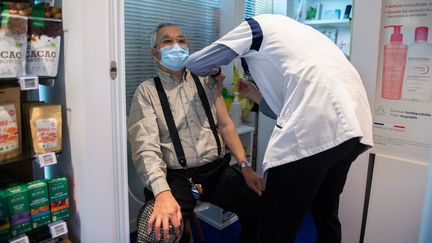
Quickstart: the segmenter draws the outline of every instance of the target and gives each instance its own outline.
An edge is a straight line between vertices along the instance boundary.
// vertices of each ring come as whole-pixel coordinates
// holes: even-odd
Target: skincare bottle
[[[241,124],[241,109],[240,104],[238,98],[238,92],[235,92],[235,97],[233,103],[230,105],[229,114],[233,122],[235,127],[238,128]]]
[[[431,102],[432,98],[432,50],[432,45],[428,43],[428,27],[423,26],[415,28],[415,32],[414,43],[411,44],[408,49],[405,80],[402,98],[413,101]]]
[[[390,38],[390,43],[384,45],[384,52],[382,74],[382,87],[381,94],[382,98],[387,99],[400,100],[402,93],[402,88],[404,76],[406,59],[407,55],[407,45],[403,44],[403,36],[401,30],[402,25],[393,25],[389,26],[385,26],[384,28],[394,28]]]

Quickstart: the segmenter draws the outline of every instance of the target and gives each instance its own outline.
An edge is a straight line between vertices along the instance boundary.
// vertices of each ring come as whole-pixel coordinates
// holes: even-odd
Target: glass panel
[[[274,1],[272,0],[246,0],[245,3],[245,18],[247,19],[260,14],[269,13],[273,13],[273,9]]]

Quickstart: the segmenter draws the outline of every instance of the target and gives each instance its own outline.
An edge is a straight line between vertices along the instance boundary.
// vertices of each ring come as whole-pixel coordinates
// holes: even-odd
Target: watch
[[[245,162],[241,162],[240,165],[241,168],[250,167],[251,166],[249,162],[247,161],[243,161]]]

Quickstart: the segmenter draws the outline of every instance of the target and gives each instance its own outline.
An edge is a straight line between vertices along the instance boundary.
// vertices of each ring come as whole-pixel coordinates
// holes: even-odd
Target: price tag
[[[29,243],[29,239],[26,235],[22,234],[24,235],[20,235],[11,239],[10,238],[8,242],[11,243]]]
[[[40,167],[43,167],[55,164],[57,164],[57,161],[55,153],[51,152],[53,153],[49,153],[41,154],[37,155],[37,157]]]
[[[37,76],[31,75],[27,75],[19,78],[19,83],[22,91],[23,90],[31,90],[38,89],[39,87],[39,80]]]
[[[67,234],[68,232],[67,226],[65,221],[60,220],[62,221],[59,221],[52,223],[48,225],[50,233],[53,239],[54,238],[63,235]]]

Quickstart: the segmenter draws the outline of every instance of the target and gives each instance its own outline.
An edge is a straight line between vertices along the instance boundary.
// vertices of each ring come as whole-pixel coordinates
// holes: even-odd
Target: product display
[[[43,179],[38,181],[28,183],[28,190],[29,198],[30,210],[32,225],[33,229],[37,228],[41,226],[49,224],[51,221],[49,205],[48,188],[46,183]]]
[[[8,210],[7,205],[5,192],[2,190],[0,190],[0,241],[7,239],[10,237],[10,225],[8,215]]]
[[[30,182],[26,184],[10,185],[5,189],[0,191],[0,241],[19,235],[48,224],[69,217],[68,185],[66,177],[61,177],[50,180],[41,180]]]
[[[49,193],[50,203],[51,217],[53,222],[69,217],[69,205],[68,186],[68,182],[65,177],[61,177],[48,181]]]
[[[383,28],[394,28],[392,35],[391,33],[390,43],[384,46],[384,52],[382,78],[382,87],[381,94],[382,98],[386,99],[390,99],[397,100],[401,99],[402,92],[402,88],[404,76],[408,45],[403,44],[403,36],[401,32],[401,25],[392,25],[390,26],[386,26]]]
[[[11,226],[11,235],[14,236],[27,232],[31,230],[31,221],[29,207],[29,199],[26,185],[17,185],[19,186],[11,187],[6,189],[6,195]]]
[[[16,78],[25,74],[25,63],[27,43],[28,17],[27,19],[29,5],[24,3],[11,3],[5,2],[0,4],[0,23],[1,27],[0,32],[0,78]]]
[[[406,66],[406,73],[404,82],[403,99],[414,101],[430,102],[432,99],[432,45],[428,43],[428,34],[429,28],[425,26],[415,28],[415,33],[414,42],[409,46],[408,50]]]
[[[31,104],[28,111],[29,117],[31,135],[32,141],[32,145],[34,153],[38,154],[52,152],[57,152],[61,150],[62,146],[62,128],[61,107],[60,105],[52,104]]]
[[[64,177],[51,180],[42,180],[30,181],[39,178],[38,168],[31,166],[37,157],[41,166],[49,164],[48,160],[53,158],[43,153],[59,152],[62,147],[62,130],[61,105],[43,103],[38,101],[38,96],[26,91],[30,87],[39,88],[29,83],[35,80],[33,76],[38,76],[40,84],[54,85],[53,79],[57,76],[60,55],[61,37],[63,32],[62,25],[62,9],[57,6],[49,6],[55,1],[41,1],[11,0],[12,2],[0,1],[0,172],[0,242],[5,242],[17,236],[24,234],[29,238],[29,242],[46,242],[51,236],[47,225],[55,221],[64,220],[69,216],[68,182]],[[56,237],[66,238],[67,228],[65,224],[61,222],[63,228],[61,232],[55,226]],[[23,91],[15,84],[19,83]]]
[[[57,74],[60,50],[62,27],[61,20],[56,18],[61,17],[61,9],[57,7],[53,8],[49,8],[42,4],[33,6],[32,17],[30,17],[28,29],[28,43],[26,65],[26,72],[33,75],[45,77],[55,77]],[[46,17],[55,17],[53,18],[44,18]]]
[[[0,163],[5,160],[11,158],[15,157],[21,154],[21,128],[20,95],[20,89],[17,87],[11,87],[1,88],[0,86]]]

